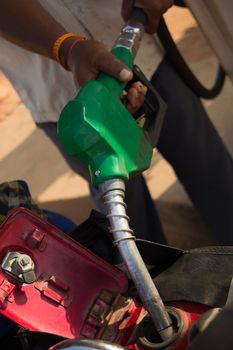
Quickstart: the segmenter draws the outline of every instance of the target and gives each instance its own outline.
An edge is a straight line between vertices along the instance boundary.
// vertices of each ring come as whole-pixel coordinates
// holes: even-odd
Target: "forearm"
[[[45,56],[52,58],[52,48],[54,43],[58,37],[66,32],[63,26],[56,21],[40,4],[37,0],[8,0],[1,2],[0,21],[0,35],[12,42],[24,48]]]
[[[65,68],[72,71],[75,81],[79,85],[97,77],[100,72],[104,72],[113,76],[121,81],[126,82],[132,79],[132,72],[127,69],[124,64],[111,54],[102,43],[92,40],[78,40],[76,36],[72,36],[65,39],[59,47],[58,51],[59,59],[53,55],[53,50],[54,44],[58,38],[67,32],[64,27],[53,18],[40,4],[37,0],[1,0],[0,17],[0,35],[12,42],[24,48],[44,56],[55,59]]]

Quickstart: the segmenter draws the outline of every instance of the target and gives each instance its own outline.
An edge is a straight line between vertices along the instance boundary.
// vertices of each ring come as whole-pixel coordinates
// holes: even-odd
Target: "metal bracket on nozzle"
[[[145,25],[147,21],[147,17],[143,11],[141,9],[134,7],[131,17],[128,22],[124,25],[117,40],[114,45],[114,48],[121,47],[128,49],[132,54],[134,58],[139,48],[139,45],[144,33],[144,25]]]

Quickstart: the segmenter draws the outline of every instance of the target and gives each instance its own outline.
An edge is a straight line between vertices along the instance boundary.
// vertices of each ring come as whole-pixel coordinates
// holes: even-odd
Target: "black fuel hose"
[[[224,84],[226,74],[220,65],[219,65],[214,84],[211,88],[206,88],[196,77],[192,72],[179,51],[169,31],[165,21],[162,16],[157,33],[160,40],[166,52],[166,56],[186,85],[198,96],[205,99],[212,99],[217,96],[220,92]]]

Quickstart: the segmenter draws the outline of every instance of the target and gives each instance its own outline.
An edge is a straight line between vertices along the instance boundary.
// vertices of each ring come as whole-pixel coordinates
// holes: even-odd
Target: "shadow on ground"
[[[91,198],[87,196],[85,197],[81,197],[72,199],[68,199],[51,201],[40,202],[38,203],[41,208],[49,210],[54,211],[63,215],[72,220],[77,224],[79,224],[88,218],[89,215],[93,207],[93,202]]]
[[[29,185],[34,197],[36,197],[42,192],[67,170],[64,166],[65,161],[63,160],[58,152],[54,151],[55,147],[51,143],[51,141],[44,137],[43,132],[38,129],[36,129],[16,148],[0,161],[1,172],[0,177],[1,182],[19,179],[25,180]]]
[[[184,249],[189,249],[203,246],[216,245],[216,243],[212,237],[208,230],[197,211],[193,208],[188,206],[168,203],[157,201],[156,205],[162,224],[169,245],[177,247]]]

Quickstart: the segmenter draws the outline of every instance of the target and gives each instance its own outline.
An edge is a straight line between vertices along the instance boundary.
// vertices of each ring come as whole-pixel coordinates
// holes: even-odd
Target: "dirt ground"
[[[0,159],[1,168],[0,183],[20,178],[27,181],[34,197],[41,207],[60,212],[78,223],[85,219],[94,205],[89,195],[88,187],[85,181],[70,170],[54,146],[35,126],[31,120],[29,112],[22,103],[5,77],[1,73],[0,78]],[[156,152],[151,168],[145,173],[147,182],[156,205],[166,234],[170,244],[184,248],[189,248],[213,243],[211,236],[198,214],[193,208],[188,197],[182,187],[178,182],[172,168]],[[213,78],[216,67],[216,58],[211,50],[192,17],[187,10],[174,8],[167,13],[166,18],[179,47],[194,71],[206,84],[210,84]],[[217,127],[229,150],[233,152],[233,141],[230,133],[232,108],[231,103],[233,93],[231,83],[227,81],[220,96],[211,102],[204,102],[212,120]]]

